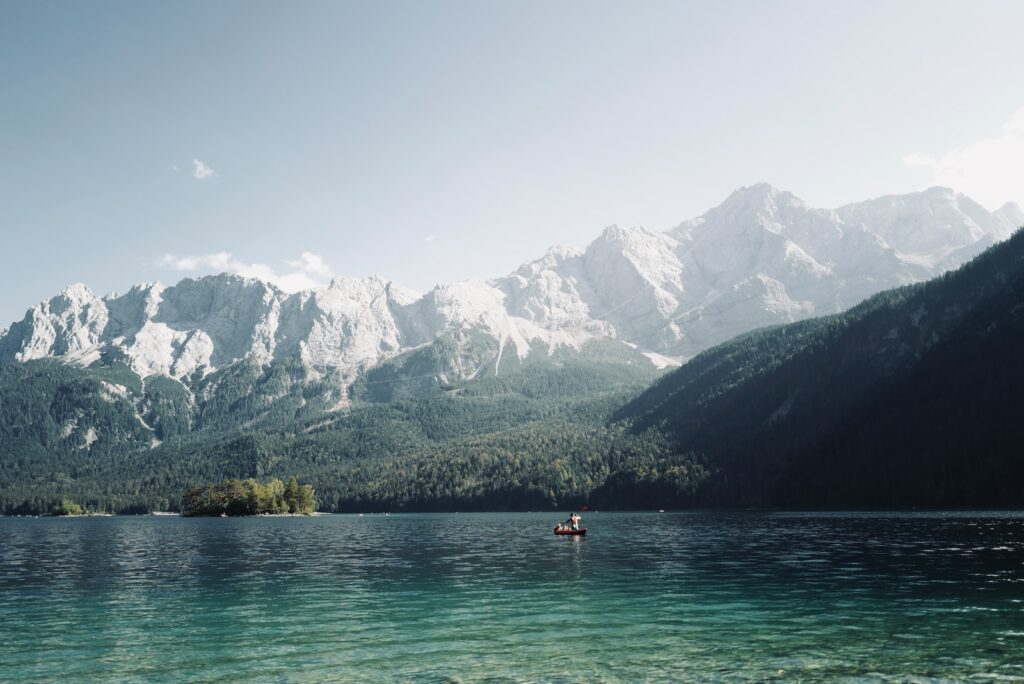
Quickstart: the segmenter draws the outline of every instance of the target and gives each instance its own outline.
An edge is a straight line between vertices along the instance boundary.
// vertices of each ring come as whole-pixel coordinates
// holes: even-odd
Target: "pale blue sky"
[[[339,275],[380,274],[422,291],[438,281],[501,275],[557,243],[583,246],[610,223],[667,228],[720,202],[733,188],[764,180],[792,191],[816,206],[830,206],[950,180],[993,209],[1006,200],[1024,201],[1024,172],[1007,152],[1024,141],[1024,89],[1021,66],[1024,2],[425,2],[60,2],[0,0],[0,270],[0,327],[71,282],[82,281],[101,293],[152,280],[168,282],[221,267],[247,272],[293,273],[287,284]],[[291,265],[310,252],[303,270]]]

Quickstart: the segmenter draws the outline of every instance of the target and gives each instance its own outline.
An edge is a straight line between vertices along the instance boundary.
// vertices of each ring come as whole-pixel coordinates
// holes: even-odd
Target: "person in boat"
[[[568,523],[571,529],[576,530],[580,530],[579,525],[582,517],[575,512],[573,512],[570,517]]]

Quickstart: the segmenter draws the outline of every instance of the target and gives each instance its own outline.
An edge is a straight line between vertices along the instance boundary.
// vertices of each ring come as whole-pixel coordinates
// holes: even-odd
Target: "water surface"
[[[0,680],[11,682],[128,681],[265,681],[556,682],[1024,679],[1024,515],[1018,513],[798,514],[746,513],[584,514],[587,538],[554,537],[551,514],[458,514],[239,519],[121,518],[59,519],[0,519]]]

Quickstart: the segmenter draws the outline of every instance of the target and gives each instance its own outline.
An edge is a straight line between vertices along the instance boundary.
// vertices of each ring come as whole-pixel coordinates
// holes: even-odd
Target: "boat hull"
[[[568,529],[561,529],[555,526],[554,531],[554,535],[573,536],[584,536],[587,532],[587,528],[577,529],[578,530]]]

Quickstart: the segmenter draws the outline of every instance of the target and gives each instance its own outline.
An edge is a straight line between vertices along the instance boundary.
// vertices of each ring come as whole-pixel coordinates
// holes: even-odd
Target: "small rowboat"
[[[554,534],[557,535],[584,536],[587,532],[587,528],[575,529],[567,528],[559,526],[554,527]]]

